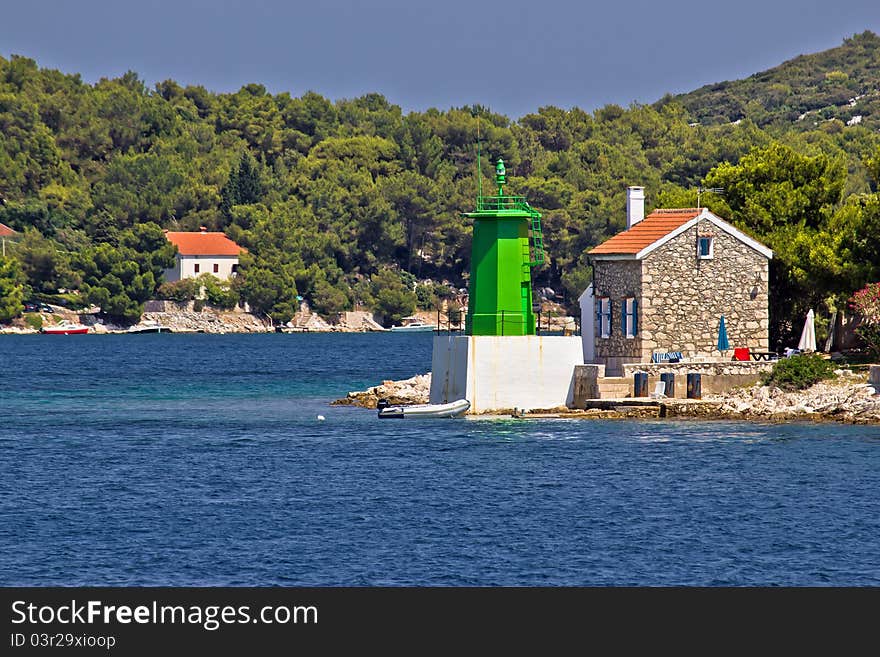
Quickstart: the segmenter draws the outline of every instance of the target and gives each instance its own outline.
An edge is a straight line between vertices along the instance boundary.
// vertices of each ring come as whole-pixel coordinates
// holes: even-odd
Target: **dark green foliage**
[[[261,266],[255,258],[246,255],[242,259],[239,277],[234,281],[234,286],[239,295],[250,305],[252,311],[267,316],[275,322],[282,323],[289,321],[298,310],[296,281],[294,269],[289,265],[281,265],[276,268]]]
[[[68,289],[77,289],[80,283],[79,276],[71,269],[69,254],[57,243],[42,236],[37,230],[28,228],[24,233],[22,239],[16,244],[15,252],[30,287],[36,293],[44,293],[53,294],[58,292],[59,288]]]
[[[431,310],[437,308],[439,301],[434,292],[434,286],[422,285],[418,285],[415,289],[415,293],[418,307],[424,310]]]
[[[0,321],[6,322],[20,314],[23,309],[23,303],[25,295],[25,278],[17,260],[11,257],[0,257]]]
[[[157,288],[156,297],[160,299],[178,302],[184,302],[192,300],[198,296],[199,290],[199,285],[194,278],[187,278],[176,281],[163,283]]]
[[[762,378],[763,385],[772,385],[789,391],[805,389],[823,380],[834,378],[834,365],[819,354],[801,354],[781,359],[775,363],[771,372],[765,374]]]
[[[220,193],[220,208],[227,216],[231,215],[232,207],[236,205],[247,205],[259,202],[263,195],[263,188],[257,164],[250,152],[244,151],[241,155],[237,166],[230,173],[227,181]]]
[[[153,297],[164,270],[174,263],[174,247],[165,238],[160,228],[154,224],[143,224],[120,233],[120,243],[118,247],[106,243],[97,245],[75,255],[74,264],[82,274],[81,291],[86,302],[100,307],[102,313],[115,320],[130,323],[138,321],[143,311],[143,303]]]
[[[232,288],[228,281],[221,281],[212,275],[206,273],[195,279],[196,285],[204,291],[204,298],[210,306],[224,310],[228,310],[234,308],[238,301],[238,295]]]
[[[313,310],[321,314],[330,315],[345,311],[351,307],[351,302],[348,295],[345,290],[333,286],[323,277],[319,277],[315,282],[312,288]]]
[[[373,310],[383,318],[386,326],[399,323],[403,317],[411,315],[415,309],[417,301],[415,293],[404,284],[399,273],[386,269],[373,275],[371,282],[373,295],[375,299]]]
[[[447,316],[450,327],[454,327],[459,326],[462,322],[463,317],[462,314],[462,308],[459,304],[451,303],[447,309]]]

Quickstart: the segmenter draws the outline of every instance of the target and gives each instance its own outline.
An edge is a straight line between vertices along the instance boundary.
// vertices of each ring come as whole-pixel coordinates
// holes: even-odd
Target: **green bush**
[[[201,312],[205,309],[206,301],[202,299],[195,299],[193,306],[193,312]]]
[[[434,291],[434,286],[422,285],[416,285],[415,292],[417,300],[417,307],[418,307],[424,310],[431,310],[437,307],[438,303],[438,299]]]
[[[197,288],[203,287],[205,299],[210,306],[226,310],[234,308],[238,301],[238,296],[231,288],[230,284],[226,281],[221,281],[210,274],[203,274],[194,280]]]
[[[447,317],[448,321],[451,326],[455,326],[459,325],[462,321],[462,307],[458,304],[450,303],[447,308]]]
[[[36,330],[40,330],[43,325],[43,321],[42,316],[38,313],[28,313],[24,315],[25,323],[32,328]]]
[[[763,375],[762,380],[763,385],[774,385],[788,391],[805,389],[823,380],[834,378],[834,365],[819,354],[802,354],[778,360],[774,365],[772,371]]]
[[[195,299],[199,291],[199,285],[193,278],[185,278],[177,281],[161,283],[157,291],[157,297],[161,299],[183,302]]]

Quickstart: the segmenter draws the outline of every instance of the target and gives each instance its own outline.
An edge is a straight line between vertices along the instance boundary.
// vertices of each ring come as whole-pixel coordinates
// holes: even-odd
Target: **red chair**
[[[748,347],[734,349],[733,360],[738,361],[750,361],[750,351]]]

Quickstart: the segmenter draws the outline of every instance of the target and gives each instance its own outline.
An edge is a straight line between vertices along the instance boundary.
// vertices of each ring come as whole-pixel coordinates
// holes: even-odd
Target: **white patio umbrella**
[[[804,352],[816,352],[816,342],[814,320],[814,312],[811,308],[807,314],[805,323],[802,332],[798,346],[798,349]]]

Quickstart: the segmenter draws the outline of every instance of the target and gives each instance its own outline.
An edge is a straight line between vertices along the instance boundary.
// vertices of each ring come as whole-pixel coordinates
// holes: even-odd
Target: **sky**
[[[685,0],[568,1],[556,0],[465,1],[461,0],[163,0],[0,0],[0,56],[21,55],[35,59],[40,66],[78,74],[89,83],[133,70],[150,86],[170,78],[183,85],[199,84],[215,92],[233,92],[248,83],[261,83],[272,93],[288,92],[295,97],[312,90],[335,101],[377,91],[406,112],[479,104],[515,119],[548,105],[592,111],[607,104],[652,103],[667,93],[684,93],[706,84],[745,77],[797,56],[837,46],[847,37],[867,29],[880,34],[880,0],[738,0],[732,3]]]

